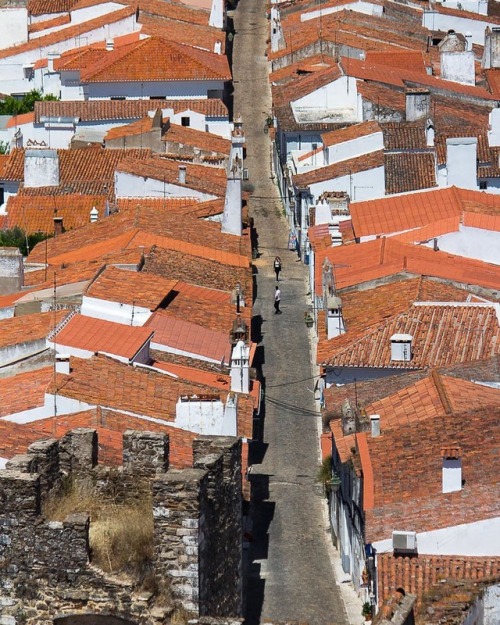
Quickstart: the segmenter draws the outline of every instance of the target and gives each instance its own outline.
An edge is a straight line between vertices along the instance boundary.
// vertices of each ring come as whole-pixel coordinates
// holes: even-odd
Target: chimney
[[[114,40],[111,38],[107,38],[106,41],[105,45],[106,47],[106,51],[113,51],[114,49]]]
[[[412,336],[408,334],[398,334],[391,335],[390,342],[391,340],[391,361],[408,362],[412,359]]]
[[[468,31],[468,32],[465,33],[466,47],[466,51],[472,51],[473,42],[473,38],[472,33]]]
[[[438,242],[438,238],[434,238],[433,241],[433,249],[435,252],[439,251]]]
[[[370,416],[371,434],[372,438],[380,436],[380,415],[376,414]]]
[[[455,33],[451,33],[443,40],[440,55],[441,79],[448,80],[462,84],[475,85],[475,60],[474,51],[466,49],[467,44],[459,40]]]
[[[60,53],[56,51],[52,51],[48,53],[47,58],[48,69],[48,73],[54,73],[54,61],[59,58],[60,58]]]
[[[94,206],[90,212],[90,223],[95,223],[98,219],[98,211],[95,206]]]
[[[249,363],[250,348],[241,340],[239,340],[233,349],[231,356],[231,366],[230,370],[231,386],[231,391],[236,392],[248,393],[250,386]]]
[[[345,333],[345,327],[342,314],[342,305],[341,300],[338,296],[332,295],[327,295],[326,300],[327,320],[327,338],[330,339]]]
[[[442,457],[442,492],[447,493],[461,491],[462,489],[462,473],[461,450],[459,446],[451,445],[442,449],[441,453]]]
[[[433,124],[431,120],[427,120],[426,131],[426,145],[429,147],[434,147],[435,141],[435,130]]]
[[[489,124],[488,139],[488,143],[490,147],[496,147],[500,146],[500,108],[495,108],[490,111],[489,117]]]
[[[500,28],[494,28],[492,29],[488,26],[485,31],[485,37],[483,57],[482,62],[483,69],[500,68]]]
[[[54,216],[53,220],[54,224],[54,236],[58,236],[63,234],[63,218],[58,216]]]
[[[56,354],[56,372],[68,375],[71,373],[70,362],[70,356],[66,354]]]
[[[222,48],[222,44],[220,40],[217,40],[214,45],[214,53],[220,55],[221,55]]]
[[[226,192],[222,222],[222,232],[241,236],[242,232],[242,188],[243,170],[244,148],[245,138],[242,126],[241,116],[237,115],[234,121],[234,126],[231,139],[231,149],[227,169],[227,181]]]
[[[430,90],[423,88],[412,88],[406,90],[405,94],[406,98],[406,122],[413,122],[430,116],[430,104],[431,106]]]
[[[464,137],[460,138],[446,138],[446,145],[447,186],[456,186],[467,189],[477,189],[477,137]]]
[[[179,183],[184,184],[186,184],[186,166],[184,165],[179,165],[178,172],[178,179]]]
[[[59,186],[59,162],[57,150],[47,149],[30,149],[25,151],[24,170],[24,186],[28,188],[50,186]]]
[[[0,295],[14,293],[20,290],[24,283],[24,268],[23,257],[19,249],[14,247],[0,247]]]

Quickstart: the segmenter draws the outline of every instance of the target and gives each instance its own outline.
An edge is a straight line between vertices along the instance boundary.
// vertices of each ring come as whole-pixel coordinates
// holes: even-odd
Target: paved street
[[[266,401],[261,444],[256,448],[251,476],[254,498],[252,507],[254,515],[253,541],[250,552],[250,577],[248,582],[246,624],[252,625],[270,620],[293,619],[315,625],[343,624],[347,622],[327,550],[328,530],[322,511],[321,490],[315,479],[319,462],[318,449],[318,416],[315,411],[308,334],[303,318],[307,303],[306,268],[298,261],[296,253],[287,250],[288,230],[276,187],[271,177],[269,136],[263,132],[265,120],[271,109],[270,91],[267,79],[267,60],[264,54],[268,23],[264,3],[257,0],[240,0],[235,16],[235,48],[234,65],[235,99],[234,112],[242,115],[247,142],[247,161],[251,183],[255,188],[250,207],[258,231],[260,256],[255,262],[257,274],[257,297],[254,310],[254,338],[260,331],[262,338],[259,351],[265,383]],[[283,315],[275,315],[273,305],[275,285],[273,262],[275,255],[281,256],[283,268],[280,284]]]

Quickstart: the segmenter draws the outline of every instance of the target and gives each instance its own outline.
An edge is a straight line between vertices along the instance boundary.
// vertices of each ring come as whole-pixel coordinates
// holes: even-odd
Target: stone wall
[[[12,625],[52,625],[55,619],[85,615],[112,615],[138,625],[158,625],[169,622],[169,616],[176,607],[188,610],[194,617],[213,616],[213,625],[232,625],[242,613],[241,530],[241,445],[238,439],[227,437],[203,437],[193,442],[194,468],[181,470],[168,470],[169,436],[155,433],[127,431],[124,435],[124,462],[120,470],[98,466],[98,440],[95,430],[82,428],[68,433],[60,440],[39,441],[30,446],[26,455],[14,457],[0,473],[0,623]],[[152,497],[154,529],[154,555],[150,573],[162,589],[169,588],[171,601],[133,579],[110,576],[92,564],[89,537],[89,514],[71,514],[62,522],[47,521],[43,516],[43,504],[56,493],[63,492],[69,482],[89,485],[103,496],[111,491],[117,500],[146,493]],[[224,621],[215,617],[232,617],[236,620]]]

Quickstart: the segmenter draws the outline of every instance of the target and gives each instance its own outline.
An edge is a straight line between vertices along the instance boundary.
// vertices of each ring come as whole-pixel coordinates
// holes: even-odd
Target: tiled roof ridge
[[[82,68],[80,76],[82,82],[86,80],[117,62],[125,58],[139,49],[144,47],[153,38],[149,38],[133,42],[127,45],[117,48],[111,52],[104,50],[102,59],[88,68]]]
[[[441,379],[440,373],[435,369],[433,369],[430,376],[438,394],[439,399],[447,416],[453,413],[452,407],[445,388]]]
[[[359,433],[356,433],[355,438],[360,458],[363,475],[363,510],[371,510],[375,507],[374,496],[374,480],[373,469],[370,456],[366,432]]]

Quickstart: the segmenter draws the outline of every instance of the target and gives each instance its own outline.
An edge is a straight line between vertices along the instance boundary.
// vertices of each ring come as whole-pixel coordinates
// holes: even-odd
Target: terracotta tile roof
[[[0,417],[4,417],[13,413],[19,412],[43,405],[45,392],[46,389],[53,376],[53,367],[51,366],[4,378],[0,378],[0,395],[3,399],[0,403]],[[0,427],[4,422],[0,419]]]
[[[125,304],[134,305],[155,310],[159,307],[176,285],[176,281],[166,280],[150,274],[119,269],[114,267],[107,267],[90,285],[85,292],[86,296]]]
[[[483,70],[487,80],[488,85],[492,94],[499,98],[500,98],[500,68],[493,68],[484,70]]]
[[[12,116],[6,124],[6,128],[13,128],[25,124],[34,122],[34,113],[32,112],[23,114],[17,115]]]
[[[387,150],[397,150],[402,149],[421,150],[427,148],[425,132],[425,126],[421,123],[392,122],[383,124],[381,126],[384,136],[384,145]]]
[[[217,332],[223,332],[228,335],[236,316],[235,304],[231,302],[231,297],[234,287],[229,291],[223,292],[197,285],[182,283],[176,285],[166,308],[165,315],[180,319],[186,320]],[[246,305],[241,310],[241,316],[250,328],[252,310],[250,293],[246,292]]]
[[[58,395],[79,399],[90,404],[152,418],[167,423],[175,420],[177,400],[182,397],[208,398],[208,401],[219,400],[225,402],[227,394],[219,389],[194,382],[177,379],[160,372],[127,365],[103,356],[95,356],[89,359],[81,359],[71,358],[70,363],[72,371],[69,375],[58,374],[55,387],[52,383],[46,392],[54,392],[56,386]],[[253,398],[239,394],[238,407],[238,435],[251,436],[253,415]],[[146,420],[146,430],[151,422]]]
[[[150,132],[153,127],[153,117],[147,116],[135,121],[127,124],[127,125],[111,128],[106,134],[104,138],[105,142],[110,140],[124,137],[140,135]]]
[[[27,4],[28,13],[33,16],[56,13],[62,13],[70,11],[73,6],[76,2],[76,0],[29,0]]]
[[[360,138],[376,133],[381,132],[381,128],[376,121],[369,121],[351,125],[345,128],[328,132],[321,135],[324,146],[330,146]]]
[[[32,23],[28,25],[28,32],[30,35],[62,25],[71,23],[71,18],[70,14],[64,14],[53,18],[42,21]]]
[[[303,188],[316,183],[336,178],[377,168],[384,166],[384,154],[383,149],[366,155],[342,161],[338,163],[313,170],[300,174],[293,175],[294,184],[298,187]]]
[[[341,63],[342,67],[347,75],[360,79],[392,85],[401,88],[405,86],[425,86],[432,90],[450,92],[478,100],[486,101],[497,99],[490,92],[481,87],[460,84],[452,81],[445,80],[420,72],[415,72],[405,68],[401,69],[385,65],[371,64],[369,62],[351,58],[350,59],[342,58]]]
[[[465,412],[471,408],[484,410],[500,406],[500,390],[460,379],[441,375],[435,370],[428,377],[402,390],[395,394],[363,407],[367,415],[379,414],[381,430],[385,433],[391,429],[403,428],[412,423],[431,418],[438,418],[448,414]],[[446,457],[451,457],[448,451]]]
[[[68,310],[61,310],[54,312],[48,312],[25,315],[18,317],[7,318],[0,321],[0,348],[15,345],[21,343],[27,343],[39,340],[44,339],[51,330],[68,314]]]
[[[18,226],[28,234],[39,232],[54,233],[54,217],[56,216],[63,219],[63,228],[67,230],[82,227],[90,222],[90,211],[95,207],[98,212],[99,219],[104,217],[106,209],[106,198],[102,196],[73,195],[59,196],[38,196],[34,198],[26,195],[10,196],[7,202],[7,212],[6,227],[11,228]]]
[[[497,517],[500,511],[500,501],[494,496],[500,485],[500,475],[496,468],[498,449],[490,442],[498,440],[500,433],[500,408],[494,407],[486,411],[472,407],[467,412],[419,420],[400,428],[388,431],[375,438],[365,435],[373,472],[373,507],[367,509],[365,517],[365,539],[369,542],[383,538],[389,538],[395,528],[409,528],[417,532],[434,530],[490,518]],[[442,493],[442,448],[460,446],[463,475],[467,477],[463,490],[449,493]],[[411,501],[412,505],[400,505],[405,501]],[[366,457],[360,454],[362,463]]]
[[[85,101],[41,101],[35,103],[35,123],[41,123],[41,117],[75,117],[83,121],[124,119],[136,120],[145,116],[148,112],[153,111],[157,108],[158,102],[147,100],[89,100]],[[167,100],[161,101],[161,109],[173,109],[177,113],[187,110],[198,112],[209,117],[228,117],[228,112],[226,107],[220,99],[193,99],[191,100]]]
[[[180,44],[190,45],[190,42],[196,42],[196,47],[213,53],[217,44],[220,44],[221,55],[225,53],[225,38],[217,28],[210,27],[206,24],[197,24],[184,20],[180,22],[176,18],[144,14],[141,10],[138,22],[142,25],[141,34],[164,38],[170,41]],[[193,11],[184,17],[188,18],[192,17],[193,13],[199,13],[199,11]],[[161,2],[160,4],[171,7],[176,5]],[[208,18],[206,14],[201,17]]]
[[[128,326],[121,324],[85,316],[77,314],[50,340],[60,347],[65,346],[93,352],[100,352],[124,357],[132,360],[147,341],[154,334],[149,328]]]
[[[305,59],[301,59],[273,71],[269,75],[269,81],[272,83],[282,83],[288,81],[294,80],[299,76],[307,74],[315,73],[336,65],[335,60],[331,57],[321,54],[309,56]]]
[[[184,217],[189,216],[200,219],[204,219],[222,214],[224,209],[224,200],[219,198],[202,202],[195,201],[191,198],[181,197],[173,197],[165,198],[158,197],[154,198],[142,198],[139,200],[136,198],[117,198],[116,203],[119,211],[136,210],[139,202],[141,207],[146,207],[152,211],[156,211],[157,214],[168,209],[172,212]]]
[[[182,126],[178,124],[171,124],[161,139],[166,142],[192,146],[211,152],[225,155],[229,155],[231,147],[231,141],[214,134],[192,128]]]
[[[205,286],[230,292],[234,287],[235,283],[239,282],[243,287],[245,294],[252,293],[252,278],[248,259],[241,256],[235,258],[246,262],[237,264],[225,261],[221,254],[219,259],[194,254],[187,251],[156,247],[146,256],[144,270],[166,277],[190,282],[201,286]]]
[[[500,231],[500,215],[488,215],[476,213],[463,212],[463,220],[464,226],[485,229],[498,232]]]
[[[298,77],[289,84],[281,85],[272,85],[273,102],[275,106],[279,106],[297,100],[314,91],[333,82],[343,75],[337,64],[334,66],[329,66],[313,74],[300,76]]]
[[[477,150],[477,157],[480,163],[489,163],[492,157],[488,143],[487,130],[487,126],[443,126],[439,125],[435,137],[435,142],[438,165],[446,165],[447,157],[446,138],[476,137],[478,139]]]
[[[399,51],[395,50],[379,52],[375,50],[369,50],[366,54],[366,60],[369,64],[373,63],[415,72],[425,73],[424,55],[422,51],[414,50],[405,50]]]
[[[35,425],[38,439],[42,437],[40,433],[59,438],[71,430],[80,427],[89,427],[97,430],[98,438],[98,462],[107,466],[121,466],[123,457],[123,433],[129,429],[140,431],[150,431],[169,434],[169,463],[172,468],[182,468],[192,466],[192,442],[198,435],[188,431],[173,427],[167,423],[158,423],[131,416],[114,410],[94,409],[68,415],[62,415],[37,421]],[[35,424],[29,424],[30,428]],[[29,426],[24,426],[26,430]]]
[[[379,553],[377,557],[377,589],[380,600],[386,599],[396,588],[404,588],[406,592],[417,595],[417,605],[427,604],[424,611],[428,615],[432,609],[432,618],[434,623],[460,623],[472,604],[476,601],[478,592],[483,592],[480,584],[489,585],[500,577],[500,558],[481,556],[443,556],[419,554],[418,557],[394,555],[390,553]],[[458,586],[453,589],[454,580]],[[426,593],[430,598],[425,602]],[[467,588],[467,581],[472,591]]]
[[[0,154],[0,178],[4,180],[4,177],[5,171],[10,159],[8,155]]]
[[[461,190],[455,187],[449,187],[418,193],[413,193],[363,202],[352,202],[350,206],[351,217],[356,237],[360,237],[395,233],[424,227],[430,224],[462,216],[465,208],[469,212],[475,212],[479,214],[500,216],[500,200],[497,196],[476,191],[469,191]],[[425,240],[425,236],[420,239],[416,233],[414,240]],[[484,220],[485,226],[489,220]]]
[[[148,330],[154,330],[153,343],[165,346],[169,348],[186,352],[220,362],[223,358],[226,363],[230,362],[231,349],[228,332],[215,331],[188,321],[159,312],[154,314],[147,322]]]
[[[117,167],[117,171],[139,176],[160,180],[188,189],[192,188],[198,191],[216,196],[221,196],[225,195],[227,177],[225,169],[217,167],[207,166],[190,163],[182,163],[186,168],[186,182],[181,184],[178,179],[179,173],[179,162],[157,157],[139,161],[138,159],[123,159]]]
[[[86,57],[82,59],[83,64],[79,66],[81,83],[100,82],[170,81],[185,80],[229,80],[231,76],[226,56],[165,40],[158,37],[151,37],[111,51],[100,51],[100,58],[96,58],[93,52],[88,62]],[[74,61],[70,69],[77,69]]]
[[[75,183],[114,183],[114,173],[119,163],[123,160],[127,159],[131,161],[138,160],[144,160],[151,156],[151,151],[147,149],[120,149],[106,150],[98,147],[84,149],[62,150],[57,151],[59,159],[59,178],[61,187],[67,187]],[[4,180],[13,181],[24,181],[24,169],[25,149],[15,148],[9,155],[9,159],[4,172]]]
[[[140,19],[146,15],[163,17],[190,24],[204,25],[208,25],[210,13],[202,9],[184,5],[179,2],[164,2],[160,0],[129,0],[131,5],[138,6]],[[179,27],[182,31],[183,26]]]
[[[484,359],[500,353],[500,330],[498,305],[479,304],[418,302],[413,304],[406,312],[395,315],[378,327],[361,336],[353,336],[347,333],[329,342],[329,354],[323,364],[338,367],[365,367],[409,369],[443,366]],[[409,334],[412,338],[412,357],[410,361],[391,361],[391,337],[395,334]]]
[[[436,169],[435,156],[433,152],[428,152],[414,153],[408,152],[386,153],[384,157],[385,171],[385,186],[387,194],[405,193],[411,191],[436,187]]]
[[[83,35],[87,32],[98,29],[122,20],[136,14],[136,7],[124,7],[126,8],[77,24],[53,32],[41,37],[35,38],[23,44],[0,50],[0,59],[19,55],[26,52],[38,52],[36,58],[40,58],[40,50],[63,41],[68,41]]]

